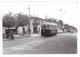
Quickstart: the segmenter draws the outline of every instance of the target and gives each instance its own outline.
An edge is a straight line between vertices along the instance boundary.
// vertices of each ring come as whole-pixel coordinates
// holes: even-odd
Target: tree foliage
[[[13,15],[11,14],[13,13],[7,13],[9,14],[5,14],[2,19],[3,19],[3,26],[5,27],[9,27],[7,28],[12,27],[16,26],[16,27],[20,26],[24,26],[29,24],[29,18],[30,20],[29,16],[24,14],[20,13]]]
[[[13,16],[12,17],[12,13],[7,13],[9,14],[5,14],[2,19],[3,19],[3,26],[5,27],[9,27],[7,28],[15,26],[15,20]]]
[[[29,17],[28,15],[21,14],[23,13],[18,13],[16,17],[17,19],[17,24],[16,22],[17,26],[24,26],[29,24],[29,19],[28,21]]]

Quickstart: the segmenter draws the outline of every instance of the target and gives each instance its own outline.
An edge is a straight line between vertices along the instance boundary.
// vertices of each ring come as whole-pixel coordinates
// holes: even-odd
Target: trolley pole
[[[29,12],[29,28],[28,26],[29,36],[30,34],[30,30],[31,32],[30,25],[30,4],[28,8]]]

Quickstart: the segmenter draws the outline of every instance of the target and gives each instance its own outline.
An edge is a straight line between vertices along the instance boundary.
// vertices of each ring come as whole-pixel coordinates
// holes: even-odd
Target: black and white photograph
[[[7,55],[16,54],[77,54],[78,52],[78,50],[77,45],[78,47],[77,40],[78,25],[77,23],[78,17],[77,19],[78,15],[78,1],[76,0],[71,1],[67,0],[65,1],[57,0],[59,1],[53,0],[47,0],[49,1],[45,0],[34,1],[21,0],[19,1],[13,0],[14,1],[9,0],[9,1],[4,0],[0,3],[2,3],[2,42],[3,48],[2,46],[3,51],[2,49],[2,54],[4,55],[9,54]]]

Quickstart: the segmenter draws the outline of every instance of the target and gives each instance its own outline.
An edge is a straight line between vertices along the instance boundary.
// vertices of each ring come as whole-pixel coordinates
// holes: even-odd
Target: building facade
[[[46,21],[44,19],[38,18],[33,17],[32,19],[31,17],[30,24],[31,33],[41,33],[41,25]]]

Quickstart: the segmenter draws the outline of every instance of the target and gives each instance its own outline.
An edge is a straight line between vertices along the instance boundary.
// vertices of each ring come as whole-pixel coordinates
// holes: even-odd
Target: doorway
[[[33,27],[33,32],[36,33],[37,33],[37,27]]]

